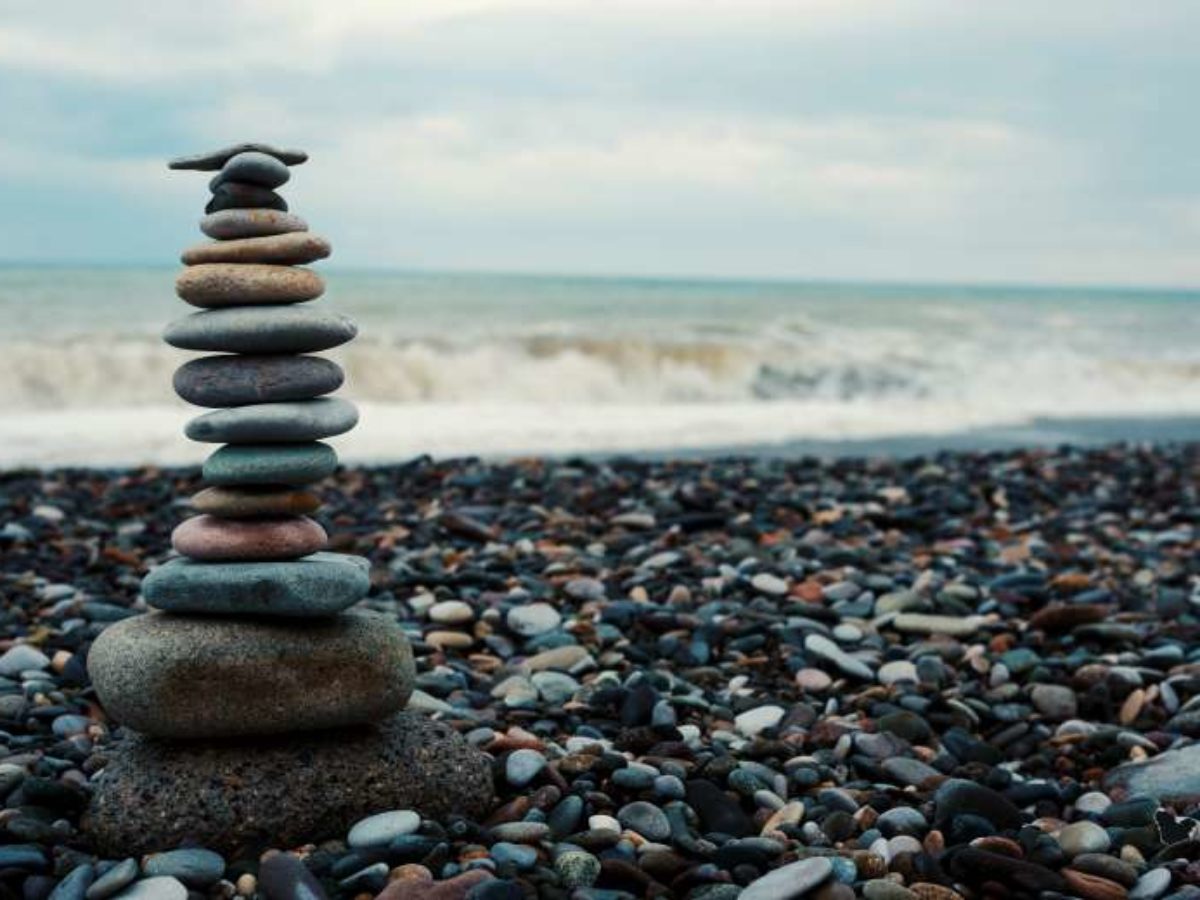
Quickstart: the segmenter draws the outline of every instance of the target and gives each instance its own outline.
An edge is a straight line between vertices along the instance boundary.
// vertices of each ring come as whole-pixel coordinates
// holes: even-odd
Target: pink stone
[[[239,520],[221,518],[210,515],[200,515],[184,521],[172,533],[172,545],[177,552],[193,559],[211,561],[226,560],[277,560],[298,558],[322,550],[329,539],[323,527],[312,519],[300,516],[263,519]]]

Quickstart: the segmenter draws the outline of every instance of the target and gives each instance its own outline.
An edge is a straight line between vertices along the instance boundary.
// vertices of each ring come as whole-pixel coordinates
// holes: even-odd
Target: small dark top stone
[[[306,152],[293,149],[281,149],[265,143],[248,142],[231,145],[218,150],[196,155],[178,157],[169,161],[168,168],[175,170],[215,171],[222,168],[229,159],[239,154],[252,151],[267,154],[290,166],[302,164],[309,158]]]
[[[274,191],[258,185],[233,181],[224,181],[213,190],[211,199],[205,207],[205,214],[211,214],[229,209],[270,209],[287,213],[288,207],[286,200]]]

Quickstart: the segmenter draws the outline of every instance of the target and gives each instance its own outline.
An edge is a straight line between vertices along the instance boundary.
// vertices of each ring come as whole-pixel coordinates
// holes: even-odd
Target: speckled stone
[[[147,603],[156,608],[170,612],[215,615],[246,615],[300,617],[326,617],[342,611],[366,596],[370,588],[369,563],[364,557],[320,552],[296,560],[281,562],[208,563],[182,558],[174,559],[152,570],[142,582],[142,591]]]
[[[286,265],[306,264],[328,257],[331,251],[330,243],[320,236],[307,232],[293,232],[283,234],[204,243],[186,249],[180,257],[184,265],[212,263],[264,263]]]
[[[228,240],[307,231],[308,225],[304,219],[294,214],[263,208],[249,208],[247,209],[229,209],[206,215],[200,222],[200,230],[209,237],[218,240]]]
[[[350,827],[364,817],[391,808],[409,808],[438,821],[454,813],[481,819],[492,806],[493,786],[488,757],[468,744],[449,727],[414,713],[401,713],[385,720],[381,727],[229,741],[166,742],[132,735],[106,751],[108,760],[84,825],[101,853],[117,857],[179,846],[188,840],[236,859],[250,857],[268,846],[292,846],[344,837]]]
[[[205,207],[205,212],[209,214],[227,209],[250,208],[265,208],[286,212],[289,206],[284,198],[272,190],[253,184],[231,181],[227,181],[218,185],[213,191],[211,198]]]
[[[215,171],[222,168],[228,160],[239,154],[253,152],[266,154],[289,166],[303,164],[308,158],[307,153],[299,150],[279,148],[267,143],[255,142],[243,142],[205,153],[187,156],[177,157],[169,161],[168,168],[175,170]]]
[[[307,515],[320,508],[320,498],[308,491],[279,488],[240,488],[210,487],[202,490],[191,498],[192,507],[199,513],[207,513],[230,518],[244,518],[265,516]]]
[[[307,268],[262,264],[208,263],[186,267],[176,279],[177,295],[194,306],[206,308],[304,302],[319,297],[324,291],[324,280],[315,272]]]
[[[184,430],[190,440],[214,443],[245,443],[310,441],[339,435],[349,431],[358,423],[357,407],[347,401],[335,398],[321,398],[311,400],[254,404],[219,410],[202,415],[188,422]]]
[[[290,177],[290,172],[288,166],[276,158],[268,154],[253,150],[243,152],[229,158],[209,183],[210,190],[214,190],[222,184],[230,181],[253,184],[269,189],[274,189],[286,184]]]
[[[129,618],[110,626],[93,642],[87,664],[96,691],[108,714],[124,725],[148,735],[167,738],[205,738],[337,728],[375,722],[403,708],[412,692],[415,673],[412,652],[400,626],[381,615],[350,611],[329,619],[296,623],[276,620],[188,617],[158,612]]]
[[[318,481],[332,474],[337,469],[337,455],[331,447],[319,442],[288,444],[284,443],[240,444],[223,446],[210,455],[203,464],[202,473],[204,479],[209,485],[226,486],[257,485],[303,485]]]
[[[229,519],[203,514],[186,520],[174,529],[171,538],[173,548],[182,555],[200,561],[288,560],[310,555],[324,549],[329,537],[320,523],[303,516],[264,519]]]
[[[254,354],[259,353],[302,353],[319,351],[342,345],[356,337],[358,327],[347,317],[305,305],[276,305],[235,307],[198,312],[170,324],[164,332],[164,339],[168,344],[183,349],[218,352]]]
[[[309,399],[337,390],[345,380],[341,367],[330,360],[315,356],[265,355],[215,355],[191,360],[177,369],[174,376],[174,388],[181,398],[195,405],[216,408]]]

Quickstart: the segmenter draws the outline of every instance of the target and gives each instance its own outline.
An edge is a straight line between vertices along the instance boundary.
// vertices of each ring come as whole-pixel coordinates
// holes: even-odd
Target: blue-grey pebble
[[[616,817],[622,826],[636,832],[651,841],[661,842],[669,839],[671,835],[671,828],[669,820],[663,811],[653,804],[645,801],[635,801],[619,809]]]
[[[336,436],[350,431],[358,422],[358,410],[352,403],[338,398],[320,398],[311,400],[256,404],[218,410],[201,415],[188,422],[184,432],[193,441],[218,443],[301,442]]]
[[[191,360],[178,368],[173,376],[173,385],[177,394],[189,403],[206,407],[227,407],[309,399],[333,392],[341,386],[344,380],[343,369],[331,360],[315,355],[213,355]]]
[[[184,848],[150,855],[143,861],[143,872],[148,876],[167,876],[176,878],[190,888],[204,889],[220,880],[224,874],[226,866],[224,858],[216,852],[202,848]]]
[[[214,485],[301,485],[323,480],[337,469],[337,455],[331,447],[319,442],[294,444],[243,444],[223,446],[208,457],[203,464],[202,473],[205,482]]]
[[[545,756],[536,750],[528,749],[518,749],[509,755],[505,763],[505,773],[507,781],[514,787],[523,787],[531,783],[541,772],[547,764]]]
[[[309,158],[305,151],[289,148],[280,148],[270,144],[259,142],[244,142],[227,146],[214,151],[174,158],[168,162],[168,167],[173,170],[187,170],[212,171],[220,169],[231,157],[248,152],[266,153],[288,166],[301,164]]]
[[[320,883],[303,862],[288,853],[275,853],[263,860],[259,867],[258,884],[260,891],[267,900],[326,900],[326,894]]]
[[[370,588],[369,561],[363,557],[319,551],[309,556],[287,561],[203,562],[182,557],[171,560],[151,571],[143,581],[142,592],[148,604],[156,608],[172,612],[220,615],[256,615],[298,617],[321,617],[335,615],[365,597]]]
[[[269,189],[274,189],[283,185],[290,179],[290,171],[285,164],[273,156],[257,151],[247,151],[230,157],[210,182],[210,190],[215,190],[219,185],[229,181],[241,182],[253,184]]]
[[[84,863],[75,868],[54,887],[47,900],[85,900],[88,889],[95,879],[95,867],[89,863]]]
[[[138,880],[117,895],[118,900],[187,900],[189,890],[177,879],[170,876],[157,876]]]
[[[122,890],[140,876],[140,868],[136,859],[127,858],[106,871],[95,880],[86,891],[86,900],[104,900]]]
[[[339,314],[322,310],[318,306],[293,304],[231,307],[198,312],[169,323],[162,338],[171,346],[190,350],[250,354],[303,353],[317,352],[345,344],[357,335],[357,326],[348,318]]]
[[[535,848],[524,845],[501,841],[494,844],[490,850],[490,856],[500,865],[511,865],[522,870],[533,868],[537,864],[538,854]]]
[[[0,847],[0,869],[18,869],[30,871],[41,871],[47,867],[47,858],[42,848],[33,844],[13,844]]]
[[[229,209],[269,209],[287,213],[288,207],[286,200],[274,191],[257,185],[232,181],[226,181],[218,186],[212,193],[212,197],[206,205],[204,212],[209,215]]]
[[[421,816],[412,810],[393,810],[375,814],[357,822],[350,830],[347,837],[347,845],[356,849],[366,849],[388,846],[395,838],[416,832],[421,824]]]

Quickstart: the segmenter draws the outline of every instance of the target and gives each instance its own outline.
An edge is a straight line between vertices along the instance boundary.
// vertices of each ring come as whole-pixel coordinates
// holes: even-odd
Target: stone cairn
[[[357,334],[352,321],[313,302],[325,292],[323,278],[305,265],[329,256],[329,242],[311,232],[277,192],[306,153],[244,143],[218,152],[173,160],[171,169],[217,171],[200,230],[215,240],[185,249],[175,291],[199,311],[167,326],[164,339],[173,347],[212,354],[187,361],[174,375],[175,392],[192,404],[215,409],[189,421],[185,432],[192,440],[223,444],[203,462],[204,487],[192,500],[198,514],[180,524],[171,537],[178,556],[153,570],[144,580],[142,595],[155,612],[126,620],[106,630],[92,646],[88,667],[99,698],[112,717],[141,736],[127,751],[172,784],[194,783],[202,793],[205,773],[236,758],[241,769],[260,749],[279,780],[279,744],[267,750],[245,741],[281,734],[323,732],[298,738],[309,759],[331,756],[343,774],[307,773],[303,789],[330,797],[304,797],[307,808],[276,825],[292,840],[313,838],[382,802],[413,801],[412,784],[399,785],[393,798],[374,772],[373,797],[354,794],[355,765],[405,765],[394,716],[412,694],[415,673],[411,648],[397,622],[374,613],[347,611],[370,590],[367,559],[325,552],[327,532],[310,516],[320,503],[310,487],[336,470],[337,454],[320,440],[347,432],[357,424],[357,410],[347,401],[326,396],[343,385],[343,370],[332,361],[311,354],[345,344]],[[223,846],[243,845],[256,837],[236,822],[188,821],[177,805],[170,813],[179,833],[163,834],[162,841],[198,838]],[[128,770],[93,816],[110,844],[121,839],[120,807],[139,789]],[[210,798],[194,818],[213,817],[214,807],[268,831],[251,794]],[[198,741],[193,756],[156,747],[154,741]],[[420,777],[438,778],[437,762],[423,759]],[[373,760],[346,763],[357,743]],[[217,739],[244,741],[233,747],[210,748]],[[322,807],[323,801],[337,805],[332,817]],[[273,800],[256,785],[263,803]]]

